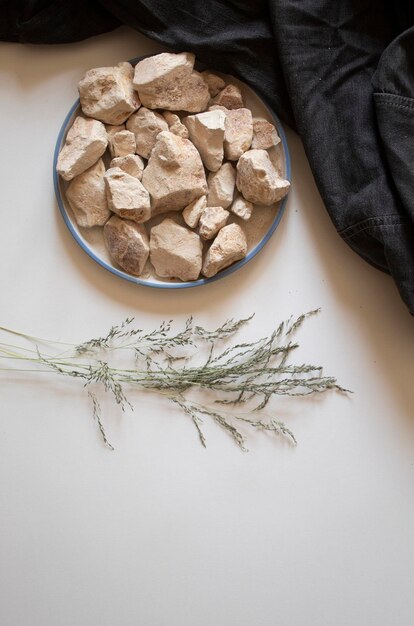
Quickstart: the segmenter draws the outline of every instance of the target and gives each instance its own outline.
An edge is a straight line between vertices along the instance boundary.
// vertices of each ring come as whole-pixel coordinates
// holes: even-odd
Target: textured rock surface
[[[114,168],[117,167],[141,181],[142,177],[144,168],[144,162],[140,156],[135,154],[128,154],[127,156],[114,158],[110,163],[110,168]]]
[[[234,109],[243,108],[244,106],[243,100],[240,88],[238,86],[230,84],[223,89],[218,94],[213,100],[213,104],[221,105],[229,109]]]
[[[224,227],[229,217],[230,213],[221,207],[207,207],[202,213],[199,222],[199,233],[202,238],[206,240],[212,239],[219,231],[220,229]]]
[[[253,211],[253,204],[245,199],[242,195],[238,194],[230,207],[230,211],[242,219],[246,221],[250,219]]]
[[[119,132],[126,130],[126,128],[125,124],[115,125],[105,124],[105,128],[107,133],[108,139],[108,144],[109,144],[113,135]]]
[[[206,254],[203,265],[202,272],[206,277],[212,277],[220,271],[235,262],[245,257],[247,253],[247,244],[246,237],[241,227],[237,224],[229,224],[221,229]]]
[[[151,109],[160,108],[168,110],[179,110],[191,112],[199,112],[206,109],[210,99],[210,95],[207,84],[201,75],[193,69],[195,57],[192,53],[184,52],[179,54],[169,53],[162,53],[140,61],[135,67],[134,84],[143,105]]]
[[[188,130],[181,121],[179,116],[169,111],[164,111],[163,116],[167,122],[169,129],[169,131],[183,138],[188,138],[189,134]]]
[[[114,67],[107,67],[91,69],[83,77],[78,86],[82,110],[85,115],[92,117],[108,124],[116,125],[121,124],[140,106],[139,98],[133,88],[132,80],[134,71],[132,66],[128,62],[123,62]]]
[[[103,161],[100,159],[93,166],[73,179],[68,186],[66,192],[66,196],[73,211],[76,221],[79,226],[88,228],[96,226],[101,226],[107,221],[111,214],[109,210],[106,195],[104,178],[105,168]]]
[[[128,273],[139,276],[142,272],[149,255],[149,245],[148,236],[144,226],[129,220],[122,219],[115,215],[104,225],[104,236],[105,242],[111,257],[118,265]]]
[[[201,158],[206,168],[213,172],[217,171],[222,164],[224,151],[223,146],[225,131],[225,122],[226,116],[224,112],[220,110],[214,110],[186,117],[183,121],[189,132],[189,137],[200,153]]]
[[[223,208],[228,208],[233,200],[236,177],[235,171],[231,163],[224,163],[217,172],[210,173],[208,177],[208,193],[207,202],[208,206],[220,206]]]
[[[155,226],[151,229],[150,242],[150,259],[158,276],[163,277],[178,278],[184,281],[195,280],[199,277],[202,263],[202,244],[199,236],[195,233],[177,224],[172,219],[166,219],[157,226]]]
[[[278,176],[277,172],[272,163],[266,150],[249,150],[242,155],[237,164],[237,188],[241,192],[245,199],[255,204],[268,206],[278,201],[285,196],[288,192],[290,185],[289,181],[283,179]]]
[[[155,144],[158,134],[163,131],[168,129],[168,125],[163,116],[144,107],[141,107],[139,111],[131,116],[127,122],[126,126],[128,130],[134,133],[136,142],[136,152],[142,157],[148,159]]]
[[[160,213],[171,210],[181,210],[197,198],[207,193],[207,185],[203,165],[199,154],[195,147],[188,139],[184,139],[168,131],[159,134],[147,166],[144,171],[142,180],[143,184],[150,194],[153,214]]]
[[[70,180],[95,164],[105,151],[108,141],[107,134],[104,125],[99,121],[85,118],[78,116],[75,120],[67,135],[65,144],[58,157],[57,164],[57,172],[66,180]]]
[[[209,90],[210,96],[213,97],[217,95],[225,86],[225,81],[220,77],[210,71],[206,70],[201,73],[203,78],[206,82]]]
[[[272,147],[277,145],[281,141],[276,129],[275,126],[266,120],[261,119],[253,119],[253,140],[251,145],[252,149],[268,149]]]
[[[116,167],[108,170],[105,174],[105,180],[108,205],[111,210],[121,217],[132,220],[138,223],[147,221],[151,217],[150,201],[150,197],[148,192],[137,178]]]
[[[238,108],[240,109],[229,110],[225,115],[224,155],[228,159],[234,161],[239,159],[242,154],[250,148],[253,137],[253,123],[251,111],[245,108]]]
[[[198,225],[202,212],[206,208],[207,204],[207,200],[206,196],[202,196],[188,205],[183,211],[183,218],[186,223],[190,228],[194,228]]]
[[[136,144],[135,137],[134,133],[127,130],[124,130],[113,134],[109,140],[109,146],[110,152],[112,157],[122,157],[130,154],[134,154],[136,149]]]

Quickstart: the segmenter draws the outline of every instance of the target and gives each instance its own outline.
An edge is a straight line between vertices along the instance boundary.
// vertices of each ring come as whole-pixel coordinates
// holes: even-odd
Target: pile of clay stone
[[[58,158],[57,171],[65,181],[70,181],[65,193],[78,225],[84,228],[103,226],[105,242],[112,260],[128,273],[140,276],[149,257],[157,276],[190,281],[198,279],[201,274],[208,278],[247,255],[246,235],[240,223],[250,219],[255,205],[271,206],[288,193],[289,181],[280,178],[266,151],[280,142],[276,128],[266,120],[253,118],[250,110],[245,107],[239,87],[208,71],[200,73],[194,70],[194,54],[184,53],[163,53],[142,60],[134,68],[124,61],[116,66],[89,70],[79,83],[80,104],[84,115],[76,117]],[[153,220],[154,216],[166,213],[168,218]],[[234,215],[241,219],[226,224]]]

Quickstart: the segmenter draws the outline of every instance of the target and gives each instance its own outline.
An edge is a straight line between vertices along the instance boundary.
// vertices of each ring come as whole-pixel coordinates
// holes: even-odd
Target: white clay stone
[[[243,100],[240,88],[235,85],[229,84],[221,90],[213,100],[213,104],[224,106],[228,109],[234,109],[243,108],[244,106]]]
[[[92,117],[108,124],[115,125],[122,124],[135,111],[139,108],[140,104],[139,98],[133,88],[132,80],[134,71],[132,66],[128,62],[123,62],[114,67],[107,67],[91,69],[83,77],[78,86],[82,110],[85,115]]]
[[[88,228],[96,226],[102,226],[107,221],[111,214],[109,210],[106,195],[104,178],[105,168],[103,161],[100,158],[94,165],[84,172],[72,179],[66,191],[66,197],[73,211],[77,224],[82,227]]]
[[[179,225],[171,219],[165,219],[159,225],[155,226],[151,229],[150,241],[150,259],[158,276],[170,278],[178,278],[184,281],[196,280],[199,276],[201,270],[202,260],[202,244],[199,236],[195,233]]]
[[[210,95],[213,99],[225,86],[225,81],[220,77],[210,71],[206,70],[201,73],[202,76],[206,82],[209,90]]]
[[[148,236],[144,226],[130,220],[122,219],[115,215],[104,225],[104,239],[111,257],[120,267],[128,273],[139,276],[142,272],[149,255],[149,245]]]
[[[239,160],[237,166],[237,188],[241,192],[245,199],[255,204],[268,206],[273,204],[282,198],[288,193],[290,186],[289,181],[280,178],[270,159],[266,150],[249,150],[242,155]]]
[[[105,176],[106,190],[109,209],[119,216],[139,223],[147,221],[151,217],[150,200],[149,194],[139,180],[117,167],[106,171]]]
[[[272,147],[277,145],[281,141],[275,126],[266,120],[257,118],[253,119],[253,140],[251,145],[252,149],[269,149]]]
[[[219,110],[215,110],[188,116],[183,120],[189,132],[189,137],[200,153],[201,158],[206,168],[213,172],[217,171],[221,166],[223,159],[223,144],[225,132],[225,121],[226,117],[224,112]]]
[[[134,133],[136,142],[136,152],[142,157],[148,159],[155,144],[158,134],[163,131],[168,130],[168,125],[163,116],[156,112],[150,110],[142,106],[139,111],[131,116],[127,122],[126,126],[128,130]]]
[[[239,159],[242,154],[250,148],[253,136],[253,124],[251,110],[244,108],[229,110],[225,115],[224,156],[229,160],[235,161]]]
[[[113,159],[110,163],[110,168],[114,168],[117,167],[141,181],[142,177],[144,168],[144,162],[142,158],[138,155],[134,154],[129,154],[122,157],[117,157]]]
[[[183,218],[187,225],[191,228],[196,228],[199,222],[202,213],[207,205],[207,200],[206,196],[202,196],[188,205],[182,212]]]
[[[179,116],[169,111],[164,111],[163,116],[167,122],[169,129],[169,131],[183,138],[188,138],[189,134],[188,130],[181,121]]]
[[[217,172],[211,173],[208,176],[208,193],[207,202],[208,206],[219,206],[225,209],[229,207],[233,200],[236,177],[235,171],[231,163],[224,163]]]
[[[221,207],[206,207],[206,208],[201,215],[199,222],[199,233],[201,238],[205,240],[211,240],[226,224],[230,214],[229,212]]]
[[[65,144],[58,157],[57,164],[57,171],[62,178],[66,180],[70,180],[85,171],[98,161],[105,151],[108,141],[107,134],[104,125],[99,121],[85,118],[78,116],[75,120],[67,135]]]
[[[242,195],[238,194],[230,207],[230,211],[236,215],[240,218],[246,221],[250,219],[253,211],[253,204],[245,199]]]
[[[113,134],[109,141],[109,149],[112,157],[123,157],[130,154],[134,154],[136,149],[135,134],[128,130],[124,130]]]
[[[194,200],[207,193],[207,184],[203,165],[198,151],[188,139],[184,139],[168,131],[164,131],[158,135],[157,140],[148,163],[144,171],[142,180],[143,184],[150,194],[153,214],[174,210],[180,210],[187,206]]]
[[[244,258],[247,253],[247,244],[246,237],[241,227],[237,224],[233,223],[223,227],[219,232],[217,236],[208,250],[205,257],[202,270],[203,275],[207,277],[211,277],[215,275],[220,271],[235,262]]]
[[[210,98],[208,87],[201,74],[193,70],[195,58],[192,53],[183,52],[178,54],[170,53],[162,53],[140,61],[135,67],[134,86],[138,93],[142,103],[146,107],[152,109],[160,108],[175,111],[179,110],[197,113],[206,109]]]

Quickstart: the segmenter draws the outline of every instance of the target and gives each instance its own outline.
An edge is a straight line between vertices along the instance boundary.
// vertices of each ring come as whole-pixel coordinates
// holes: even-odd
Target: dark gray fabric
[[[362,257],[376,267],[392,275],[409,310],[414,314],[414,160],[412,148],[414,136],[414,7],[402,0],[391,3],[381,0],[207,0],[201,2],[158,0],[88,0],[71,2],[42,0],[14,3],[0,0],[0,8],[6,17],[0,25],[0,39],[25,42],[49,43],[74,41],[115,28],[125,23],[175,50],[191,50],[206,65],[238,76],[253,86],[283,119],[299,132],[325,205],[340,235]]]

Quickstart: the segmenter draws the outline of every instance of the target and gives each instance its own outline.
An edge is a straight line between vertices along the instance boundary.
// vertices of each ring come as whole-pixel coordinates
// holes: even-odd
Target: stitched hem
[[[367,218],[342,230],[338,231],[341,237],[345,240],[352,238],[362,232],[375,227],[391,227],[409,224],[409,219],[398,215],[392,214],[379,217],[373,217]]]
[[[414,112],[414,98],[407,97],[396,94],[376,92],[374,94],[375,103],[378,105],[386,105],[392,106],[396,108],[407,109]]]

